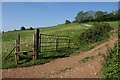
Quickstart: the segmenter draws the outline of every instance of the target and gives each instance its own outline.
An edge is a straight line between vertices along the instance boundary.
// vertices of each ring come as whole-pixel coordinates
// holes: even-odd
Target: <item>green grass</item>
[[[41,58],[35,61],[33,61],[31,56],[28,57],[27,55],[27,59],[25,58],[26,56],[21,56],[21,60],[19,65],[16,65],[14,59],[14,52],[12,53],[8,59],[9,60],[3,61],[3,68],[13,68],[19,66],[17,67],[21,66],[19,67],[24,66],[31,66],[37,64],[43,64],[50,61],[55,59],[58,58],[64,57],[67,56],[72,53],[76,51],[77,49],[79,52],[79,49],[75,47],[74,48],[74,43],[77,36],[84,31],[84,27],[86,26],[75,24],[77,23],[73,23],[69,24],[65,25],[65,24],[57,26],[54,26],[46,28],[41,28],[40,31],[42,33],[49,34],[60,35],[64,35],[64,36],[69,34],[70,38],[71,38],[71,42],[74,42],[70,45],[71,47],[71,49],[67,49],[63,47],[59,47],[60,52],[59,50],[59,52],[54,51],[54,50],[50,52],[45,52],[43,48],[43,53],[40,53],[39,58]],[[15,45],[15,40],[17,37],[17,33],[20,33],[21,37],[21,43],[25,44],[23,43],[31,44],[33,43],[32,38],[32,36],[34,32],[34,30],[25,30],[21,31],[12,31],[4,33],[2,35],[3,40],[2,45],[2,58],[4,59],[6,56],[11,50]],[[31,50],[31,48],[25,47],[23,47],[22,50]]]
[[[109,23],[111,27],[115,28],[113,29],[118,29],[119,25],[119,21],[111,21],[107,22],[103,22],[105,23]],[[97,22],[87,22],[87,24],[92,25]]]
[[[84,63],[94,58],[94,56],[88,56],[90,57],[86,57],[80,60],[79,63],[81,63],[79,64]]]
[[[12,68],[16,67],[31,66],[38,64],[43,64],[48,62],[57,58],[66,57],[70,55],[70,54],[79,53],[81,51],[86,51],[91,49],[98,44],[99,44],[104,41],[108,39],[108,37],[104,36],[103,35],[103,40],[98,42],[94,44],[85,44],[78,46],[80,47],[76,46],[77,37],[87,29],[91,28],[89,27],[84,26],[86,25],[76,23],[73,23],[69,24],[63,24],[49,27],[45,28],[38,28],[40,29],[40,33],[50,34],[59,35],[69,35],[69,36],[71,40],[71,45],[70,43],[71,48],[70,49],[66,49],[66,47],[61,47],[59,48],[59,52],[57,52],[54,50],[53,49],[49,52],[45,52],[43,48],[43,53],[40,53],[39,55],[39,59],[38,59],[35,61],[33,61],[31,56],[21,56],[20,63],[21,64],[16,65],[15,63],[14,56],[14,52],[10,55],[8,59],[4,61],[3,62],[2,68]],[[21,43],[24,44],[24,43],[31,44],[33,43],[32,38],[34,31],[35,30],[25,30],[21,31],[14,31],[6,32],[2,34],[2,58],[4,59],[6,56],[11,50],[15,45],[15,40],[17,37],[17,33],[20,33],[21,37]],[[23,51],[23,49],[28,50],[31,50],[30,46],[29,48],[27,47],[23,47],[25,48],[22,48]],[[92,23],[84,23],[86,24],[90,24],[92,25]],[[90,26],[92,27],[94,26]]]
[[[114,21],[110,22],[105,22],[108,23],[110,24],[110,27],[111,25],[114,29],[118,29],[119,24],[118,26],[118,21]]]

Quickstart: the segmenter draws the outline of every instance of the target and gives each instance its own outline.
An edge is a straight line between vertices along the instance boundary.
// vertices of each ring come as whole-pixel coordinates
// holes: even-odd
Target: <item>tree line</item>
[[[76,16],[74,21],[72,22],[74,23],[78,23],[91,22],[98,21],[96,22],[110,21],[116,21],[120,20],[120,9],[118,9],[118,10],[110,12],[110,13],[102,11],[82,11],[78,12]],[[22,30],[32,30],[35,29],[31,27],[27,29],[23,26],[19,29]],[[69,20],[67,20],[66,19],[65,24],[73,23]]]
[[[91,22],[95,21],[99,22],[108,21],[116,21],[120,20],[120,8],[119,10],[113,11],[109,13],[108,12],[100,11],[85,11],[87,12],[83,11],[78,12],[76,16],[74,21],[72,22],[74,23],[78,22],[79,23],[88,22],[92,21]],[[66,20],[65,23],[66,24],[70,23],[70,21],[68,20]]]
[[[102,11],[82,11],[78,12],[76,16],[74,21],[70,22],[72,21],[68,20],[67,21],[66,19],[65,24],[73,23],[72,22],[74,23],[78,23],[91,22],[98,21],[96,22],[110,21],[120,21],[120,9],[118,9],[118,10],[110,12],[110,13]],[[24,27],[26,26],[21,26],[20,30],[32,30],[35,29],[31,27],[27,29]],[[14,31],[16,31],[15,29]],[[4,34],[4,31],[3,32]]]

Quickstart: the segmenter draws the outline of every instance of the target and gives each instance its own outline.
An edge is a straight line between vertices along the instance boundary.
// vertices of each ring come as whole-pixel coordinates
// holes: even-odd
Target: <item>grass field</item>
[[[109,23],[111,27],[112,26],[114,29],[118,29],[118,27],[119,21],[112,21],[108,22],[103,22],[105,23]],[[95,22],[91,23],[93,22],[88,22],[88,24],[93,25],[94,23]]]
[[[94,26],[93,25],[93,23],[89,22],[91,23],[86,23],[80,24],[76,23],[64,24],[53,26],[45,28],[39,28],[41,33],[49,34],[60,35],[69,35],[72,43],[70,46],[71,46],[71,49],[69,49],[61,48],[63,49],[59,52],[54,51],[42,53],[39,54],[39,59],[35,61],[33,61],[31,56],[28,56],[26,60],[25,57],[27,56],[22,56],[21,59],[20,64],[18,65],[15,64],[14,55],[14,51],[9,58],[9,60],[3,61],[3,66],[1,67],[6,68],[10,68],[22,66],[29,66],[37,64],[43,64],[50,61],[55,59],[57,58],[69,56],[70,54],[75,53],[82,51],[86,51],[92,48],[96,45],[102,42],[95,43],[97,44],[92,44],[92,47],[90,44],[82,45],[81,45],[79,49],[76,45],[76,41],[78,36],[87,29]],[[15,45],[15,40],[17,36],[17,33],[20,33],[21,37],[21,43],[26,43],[30,44],[34,43],[32,41],[32,36],[34,32],[34,30],[25,30],[21,31],[12,31],[6,32],[2,34],[2,58],[4,59],[6,56],[11,50]],[[106,22],[108,23],[116,29],[118,28],[118,22]],[[83,24],[87,24],[92,25],[92,26],[86,26]],[[28,50],[27,47],[26,50]],[[89,47],[86,47],[87,46]]]
[[[118,21],[114,21],[112,22],[105,22],[108,23],[115,29],[118,29]]]

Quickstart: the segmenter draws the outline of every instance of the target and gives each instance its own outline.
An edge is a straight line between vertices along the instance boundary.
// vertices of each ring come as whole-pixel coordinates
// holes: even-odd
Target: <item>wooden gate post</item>
[[[17,64],[18,64],[19,58],[18,52],[20,52],[20,46],[17,45],[20,45],[20,34],[17,34],[17,38],[15,43],[16,43],[15,55],[16,63]]]
[[[34,40],[35,48],[34,46],[35,49],[35,59],[39,58],[38,57],[39,51],[39,29],[35,29],[35,39],[34,37],[35,41]]]

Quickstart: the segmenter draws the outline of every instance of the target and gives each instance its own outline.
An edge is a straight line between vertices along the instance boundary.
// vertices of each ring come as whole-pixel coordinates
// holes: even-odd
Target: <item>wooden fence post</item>
[[[16,43],[15,55],[16,63],[17,64],[18,64],[19,58],[18,52],[20,52],[20,46],[17,45],[20,45],[20,34],[17,34],[17,38],[15,43]]]
[[[38,57],[39,51],[39,29],[35,29],[35,43],[34,41],[35,47],[35,59],[39,58]]]
[[[59,36],[57,36],[56,41],[56,51],[58,51],[59,41]]]

